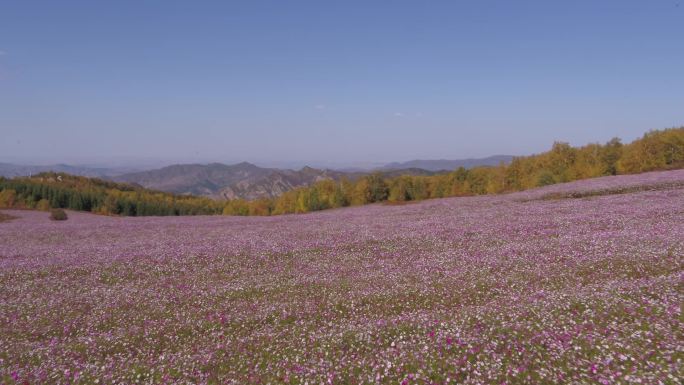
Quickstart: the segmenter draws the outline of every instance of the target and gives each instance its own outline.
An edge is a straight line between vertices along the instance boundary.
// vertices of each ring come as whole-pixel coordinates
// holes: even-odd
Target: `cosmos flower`
[[[139,384],[322,384],[370,383],[395,384],[610,383],[676,383],[682,376],[682,282],[684,267],[684,170],[586,180],[507,195],[441,199],[400,206],[374,205],[307,214],[270,217],[107,217],[71,212],[66,223],[51,222],[43,212],[12,211],[18,219],[0,224],[0,383]]]

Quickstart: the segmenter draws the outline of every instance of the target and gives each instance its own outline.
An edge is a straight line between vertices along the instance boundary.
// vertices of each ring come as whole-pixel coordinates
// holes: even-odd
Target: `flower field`
[[[68,221],[52,222],[44,211],[6,211],[17,218],[0,224],[0,383],[119,384],[421,384],[612,383],[678,384],[684,375],[684,170],[586,180],[507,195],[441,199],[400,206],[374,205],[307,214],[266,217],[107,217],[69,211]],[[548,199],[549,194],[604,191],[589,197]]]

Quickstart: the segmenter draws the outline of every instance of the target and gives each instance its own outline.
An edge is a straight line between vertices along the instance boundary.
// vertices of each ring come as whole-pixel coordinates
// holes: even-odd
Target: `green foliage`
[[[383,177],[379,173],[375,173],[364,177],[367,181],[367,197],[369,197],[369,203],[378,202],[386,200],[389,194],[389,190],[387,185]]]
[[[2,189],[2,191],[0,191],[0,208],[10,208],[15,206],[16,194],[16,190],[9,188],[5,188],[7,189]]]
[[[402,176],[393,179],[390,183],[389,188],[390,192],[388,198],[389,201],[394,202],[406,201],[411,200],[412,178],[408,176]]]
[[[0,177],[0,207],[33,208],[44,210],[51,208],[63,208],[80,211],[88,211],[108,215],[134,216],[155,215],[161,216],[170,215],[181,215],[220,214],[223,210],[224,203],[205,198],[181,196],[149,190],[129,185],[105,181],[99,179],[74,176],[62,173],[42,173],[32,177],[5,179]]]
[[[247,201],[240,199],[233,200],[227,201],[222,211],[223,215],[246,216],[250,214],[249,205]]]
[[[46,199],[40,199],[36,204],[35,208],[38,210],[43,211],[48,211],[50,208],[49,201]]]
[[[547,171],[542,171],[538,177],[537,180],[537,186],[541,187],[557,183],[554,177],[554,176],[551,172]]]
[[[622,156],[623,150],[623,146],[619,138],[613,138],[603,146],[600,150],[600,159],[603,167],[602,172],[605,175],[617,175],[617,164]]]

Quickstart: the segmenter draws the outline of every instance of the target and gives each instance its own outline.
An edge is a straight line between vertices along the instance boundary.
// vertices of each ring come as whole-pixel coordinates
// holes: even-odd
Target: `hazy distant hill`
[[[513,156],[505,155],[496,155],[491,157],[481,158],[450,160],[413,160],[405,162],[394,162],[386,165],[381,168],[385,170],[404,169],[414,168],[415,169],[422,169],[430,171],[434,171],[447,170],[451,171],[460,167],[471,168],[478,166],[493,166],[497,165],[501,162],[508,163],[513,159]]]
[[[388,178],[403,175],[417,175],[428,176],[444,170],[452,170],[461,166],[469,168],[478,165],[494,165],[502,161],[510,161],[511,157],[503,156],[496,156],[491,158],[459,160],[418,160],[402,163],[392,163],[378,170],[372,171],[344,171],[306,167],[297,170],[260,167],[247,162],[229,165],[219,163],[201,164],[179,164],[151,170],[131,172],[120,168],[99,168],[61,164],[42,166],[31,166],[0,163],[0,176],[8,177],[27,176],[49,171],[66,173],[79,176],[94,177],[135,184],[150,189],[178,194],[202,196],[220,199],[233,199],[240,198],[251,200],[262,198],[273,198],[295,188],[307,186],[319,181],[328,179],[339,180],[344,177],[353,180],[373,172],[379,172]]]
[[[164,191],[182,194],[205,195],[213,195],[221,188],[246,178],[264,175],[268,171],[248,163],[242,163],[229,166],[217,163],[207,164],[185,164],[168,166],[163,168],[120,175],[112,179],[119,181],[135,183],[144,187]]]
[[[154,170],[126,174],[111,178],[116,181],[134,183],[147,188],[179,194],[188,194],[218,198],[232,199],[241,198],[250,200],[262,198],[271,198],[276,197],[287,191],[300,187],[307,186],[319,181],[328,179],[339,180],[344,177],[353,180],[369,172],[346,172],[327,169],[319,169],[308,167],[297,170],[270,168],[263,168],[247,162],[243,162],[232,165],[227,165],[219,163],[203,164],[188,164],[174,165]],[[383,175],[392,176],[408,174],[413,175],[431,175],[435,172],[417,169],[382,170]]]
[[[298,187],[307,186],[319,181],[329,179],[338,180],[346,175],[345,173],[331,170],[322,170],[309,167],[305,167],[299,170],[267,169],[261,169],[269,171],[263,175],[244,179],[238,182],[222,188],[219,192],[220,197],[229,199],[242,198],[250,200],[264,197],[269,198],[276,197],[287,191],[291,190]]]
[[[191,164],[173,165],[159,169],[120,175],[113,180],[134,183],[148,188],[180,194],[188,194],[232,199],[237,198],[254,199],[276,197],[284,192],[300,186],[305,186],[320,180],[329,179],[339,179],[344,173],[328,170],[320,170],[307,167],[297,170],[284,170],[272,168],[264,168],[245,162],[232,165],[228,165],[217,163],[205,164]]]
[[[108,168],[100,168],[80,166],[75,166],[63,164],[47,165],[21,165],[6,163],[0,163],[0,176],[7,177],[28,176],[44,172],[62,172],[74,175],[90,177],[97,177],[104,178],[132,171],[130,169]]]

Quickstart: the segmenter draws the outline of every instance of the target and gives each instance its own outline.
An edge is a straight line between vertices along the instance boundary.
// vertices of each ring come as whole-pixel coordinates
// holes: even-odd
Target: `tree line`
[[[556,142],[549,151],[531,156],[516,157],[508,164],[467,169],[462,168],[446,173],[429,176],[410,176],[386,177],[379,173],[370,174],[353,180],[343,179],[339,181],[327,180],[286,192],[277,198],[248,201],[240,199],[225,201],[189,196],[180,196],[92,178],[70,176],[65,174],[43,173],[31,178],[0,179],[0,207],[21,207],[42,209],[63,208],[113,215],[135,216],[156,215],[275,215],[291,213],[303,213],[333,208],[362,205],[378,202],[403,202],[446,197],[504,193],[559,183],[607,175],[628,174],[684,167],[684,127],[651,131],[629,144],[624,144],[617,137],[604,144],[595,143],[575,148],[564,142]]]
[[[207,215],[222,213],[224,203],[203,197],[184,196],[149,190],[140,187],[93,178],[74,176],[63,173],[45,172],[34,176],[8,179],[0,177],[0,207],[48,210],[52,208],[62,208],[108,215],[135,216],[154,216]]]
[[[594,143],[579,147],[573,147],[564,142],[555,142],[549,151],[539,154],[514,158],[509,164],[477,167],[469,169],[461,168],[448,173],[429,176],[402,176],[387,178],[378,173],[359,178],[355,181],[343,180],[338,182],[327,180],[305,187],[289,191],[271,201],[233,203],[224,209],[224,214],[237,215],[259,215],[301,213],[332,208],[367,204],[377,202],[402,202],[447,197],[505,193],[559,183],[602,176],[639,173],[648,171],[684,168],[684,127],[649,131],[640,138],[628,144],[623,144],[619,138],[614,138],[604,144]],[[237,206],[242,207],[238,212],[233,208]],[[259,207],[250,211],[251,206]]]

